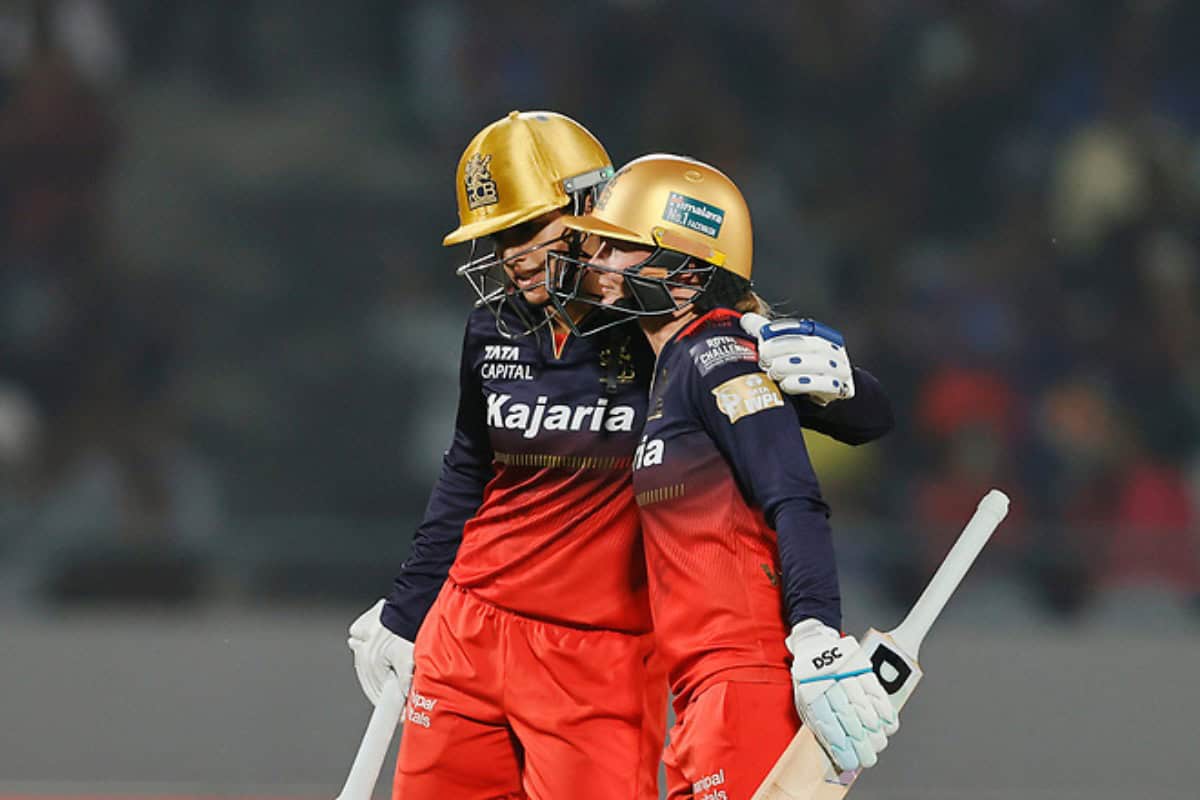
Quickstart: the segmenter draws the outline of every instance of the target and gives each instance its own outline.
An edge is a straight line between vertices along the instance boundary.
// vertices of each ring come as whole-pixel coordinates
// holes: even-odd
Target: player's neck
[[[589,311],[590,307],[584,304],[577,302],[572,302],[566,305],[567,316],[571,317],[569,322],[566,320],[557,308],[547,308],[546,312],[550,319],[551,326],[557,331],[569,333],[571,330],[571,323],[578,323]]]
[[[659,355],[667,343],[683,328],[689,323],[698,318],[699,314],[690,308],[668,317],[639,317],[639,323],[650,344],[655,355]]]

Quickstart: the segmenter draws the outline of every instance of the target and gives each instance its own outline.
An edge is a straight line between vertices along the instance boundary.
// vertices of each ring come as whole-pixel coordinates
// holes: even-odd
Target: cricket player
[[[840,598],[827,510],[806,452],[800,422],[772,377],[760,367],[757,342],[741,328],[742,312],[763,310],[751,288],[752,238],[749,211],[737,187],[722,173],[706,164],[674,156],[654,155],[635,160],[615,174],[589,215],[567,218],[565,226],[602,239],[590,259],[555,254],[560,276],[554,296],[560,304],[594,303],[638,321],[656,356],[647,421],[635,452],[633,485],[643,530],[656,646],[667,667],[677,718],[665,756],[672,799],[736,800],[750,798],[805,719],[815,724],[843,770],[872,766],[899,722],[875,674],[838,670],[859,645],[840,633]],[[824,348],[778,365],[775,377],[822,385],[815,399],[836,399],[843,379],[836,375],[845,356],[841,338],[833,330],[812,326]],[[805,375],[785,374],[800,366]]]
[[[484,128],[469,144],[456,171],[460,226],[444,238],[445,245],[471,242],[471,257],[460,269],[480,298],[468,319],[461,354],[459,403],[454,436],[422,522],[389,596],[352,624],[350,640],[361,685],[374,703],[389,676],[400,679],[408,697],[393,794],[405,800],[441,798],[655,798],[667,703],[665,674],[655,658],[640,525],[632,488],[632,463],[644,423],[654,356],[636,324],[596,325],[596,335],[580,338],[570,328],[606,311],[584,303],[550,304],[546,257],[551,252],[582,256],[582,237],[564,226],[566,216],[585,212],[613,172],[609,157],[593,136],[572,119],[549,112],[514,113]],[[873,439],[891,427],[891,408],[872,376],[854,369],[857,392],[828,407],[797,395],[789,411],[808,426],[853,443]],[[792,331],[789,353],[811,347],[810,337]]]

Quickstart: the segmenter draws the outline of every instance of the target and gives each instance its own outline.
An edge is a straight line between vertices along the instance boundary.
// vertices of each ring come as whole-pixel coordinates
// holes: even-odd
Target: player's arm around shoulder
[[[680,356],[677,369],[684,373],[685,390],[692,412],[737,470],[740,461],[739,450],[770,438],[769,430],[793,427],[789,421],[796,419],[794,414],[786,413],[788,402],[778,385],[760,366],[754,341],[739,329],[735,320],[732,324],[703,330],[681,342],[687,353]],[[795,424],[795,434],[799,437],[799,425]]]
[[[678,369],[684,372],[690,409],[727,460],[743,489],[774,526],[776,511],[784,504],[799,500],[824,516],[825,508],[808,455],[799,419],[778,384],[762,369],[753,338],[740,329],[736,317],[720,325],[708,326],[682,342],[686,352]]]
[[[873,441],[887,434],[894,426],[894,412],[890,401],[878,380],[867,371],[852,364],[843,335],[833,327],[811,319],[769,319],[757,313],[745,313],[741,319],[741,327],[756,340],[761,368],[777,382],[784,393],[792,396],[804,426],[825,434],[845,444],[858,445]]]

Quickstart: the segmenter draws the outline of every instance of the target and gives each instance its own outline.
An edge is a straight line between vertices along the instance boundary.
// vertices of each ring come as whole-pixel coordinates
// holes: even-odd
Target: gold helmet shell
[[[513,112],[485,127],[470,142],[459,161],[456,174],[456,194],[460,226],[442,239],[445,246],[485,237],[568,205],[578,192],[594,187],[611,177],[614,171],[609,156],[597,139],[579,123],[561,114],[549,111]]]
[[[731,179],[711,165],[677,155],[650,154],[624,165],[605,186],[590,214],[567,217],[565,223],[568,228],[607,237],[683,253],[733,273],[747,280],[751,277],[753,250],[752,227],[749,210],[741,193]]]

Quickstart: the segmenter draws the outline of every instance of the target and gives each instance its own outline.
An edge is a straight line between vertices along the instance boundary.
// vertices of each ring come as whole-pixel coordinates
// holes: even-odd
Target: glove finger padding
[[[822,736],[831,747],[844,749],[850,747],[850,743],[846,733],[828,699],[823,695],[809,706],[813,718],[811,722],[820,731]]]
[[[778,380],[781,390],[790,395],[802,394],[821,399],[824,402],[842,398],[843,391],[848,391],[844,382],[833,376],[811,376],[807,375],[799,376],[794,375]]]
[[[869,731],[882,731],[882,723],[876,708],[869,698],[860,676],[842,681],[838,684],[845,692],[854,710],[863,727]]]
[[[382,695],[382,686],[370,669],[365,666],[365,659],[361,658],[355,658],[355,671],[361,687],[364,693],[373,705],[377,705]]]
[[[882,752],[888,746],[888,737],[881,731],[868,731],[866,739],[876,754]]]
[[[838,370],[831,368],[828,364],[814,363],[806,363],[802,361],[796,362],[796,356],[774,360],[765,365],[760,364],[773,380],[780,381],[790,376],[810,376],[827,375],[838,378],[842,373]]]
[[[855,751],[863,768],[869,768],[875,765],[878,761],[877,753],[868,741],[864,739],[855,739],[852,740]]]
[[[890,737],[896,733],[900,727],[899,718],[889,700],[883,700],[881,704],[886,705],[886,709],[879,708],[880,701],[873,698],[872,701],[876,706],[883,724],[882,729],[885,734]],[[890,716],[884,716],[884,713],[890,713]]]
[[[846,734],[827,698],[823,694],[812,701],[801,705],[803,721],[832,756],[839,767],[845,770],[858,769],[859,760],[853,743]]]
[[[834,369],[849,369],[848,359],[843,349],[818,336],[795,334],[793,335],[782,335],[764,342],[759,347],[760,360],[764,362],[786,362],[793,357],[801,360],[792,363],[813,366],[819,365]]]
[[[873,711],[880,721],[880,728],[887,737],[896,733],[899,728],[898,714],[886,692],[873,672],[860,677],[860,684]]]
[[[865,732],[856,708],[852,705],[843,685],[844,682],[839,682],[827,690],[825,694],[839,721],[850,739],[857,740],[865,737]]]

